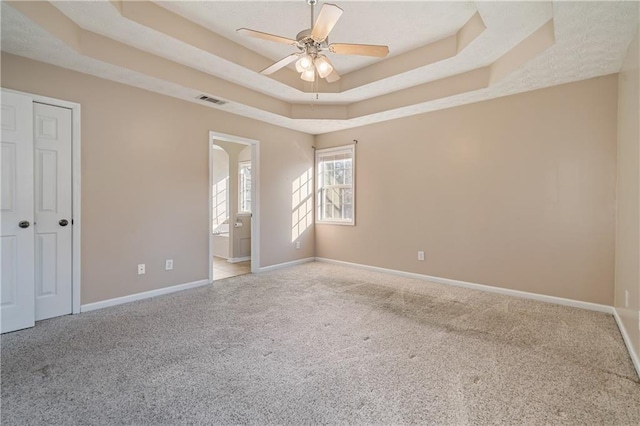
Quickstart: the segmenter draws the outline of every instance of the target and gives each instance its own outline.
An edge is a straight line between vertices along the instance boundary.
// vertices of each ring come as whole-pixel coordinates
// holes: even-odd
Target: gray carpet
[[[606,314],[429,283],[326,264],[314,263],[269,273],[225,279],[207,287],[74,316],[40,322],[35,328],[2,336],[2,424],[304,424],[330,423],[423,424],[640,424],[640,385],[613,318]]]

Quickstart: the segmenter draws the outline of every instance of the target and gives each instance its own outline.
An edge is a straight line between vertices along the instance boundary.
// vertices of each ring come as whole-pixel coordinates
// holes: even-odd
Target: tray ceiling
[[[319,134],[618,72],[630,41],[638,25],[638,2],[333,2],[345,10],[331,34],[331,42],[386,44],[391,48],[387,59],[331,55],[331,59],[342,78],[337,83],[312,85],[301,81],[294,70],[286,68],[266,77],[257,71],[294,51],[292,47],[239,36],[234,30],[244,27],[290,37],[309,26],[309,8],[305,1],[137,2],[97,1],[55,2],[2,2],[2,50],[12,53],[313,134]],[[195,99],[200,93],[228,101],[224,106],[205,104]]]

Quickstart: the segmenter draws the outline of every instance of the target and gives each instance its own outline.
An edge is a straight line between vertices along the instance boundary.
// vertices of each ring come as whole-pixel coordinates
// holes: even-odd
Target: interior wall
[[[2,87],[80,103],[82,107],[82,280],[81,299],[84,304],[208,278],[209,206],[208,140],[210,130],[260,141],[261,267],[314,256],[314,233],[308,231],[300,238],[301,247],[298,251],[289,238],[292,224],[291,191],[292,182],[313,164],[313,136],[125,85],[2,52],[1,63]],[[165,259],[174,259],[174,271],[164,271]],[[137,275],[138,263],[146,263],[146,275]]]
[[[318,136],[315,146],[323,148],[347,144],[356,138],[356,226],[316,225],[316,256],[344,261],[609,305],[613,303],[616,167],[617,75],[598,78]],[[417,260],[418,250],[425,250],[426,261]]]
[[[618,144],[617,217],[615,283],[615,307],[634,348],[636,354],[640,354],[639,312],[640,306],[640,109],[639,37],[637,33],[630,46],[618,78]],[[624,303],[628,293],[628,306]]]

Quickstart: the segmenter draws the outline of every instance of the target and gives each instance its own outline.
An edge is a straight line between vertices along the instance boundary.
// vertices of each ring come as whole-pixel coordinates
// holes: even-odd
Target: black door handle
[[[67,221],[69,220],[63,219],[59,221],[59,225],[65,227],[63,226],[67,226],[69,222]]]
[[[18,225],[21,228],[28,228],[30,225],[29,221],[20,221]]]

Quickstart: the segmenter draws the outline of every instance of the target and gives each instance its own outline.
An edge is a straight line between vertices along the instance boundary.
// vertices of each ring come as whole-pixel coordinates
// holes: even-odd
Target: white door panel
[[[34,280],[34,241],[33,128],[33,112],[32,99],[27,96],[2,91],[1,127],[0,172],[2,178],[0,203],[1,219],[1,233],[0,250],[2,270],[0,274],[0,329],[3,333],[33,326],[35,317]],[[28,222],[28,227],[20,227],[19,222]]]
[[[34,103],[35,186],[35,319],[40,320],[72,313],[72,219],[71,215],[72,203],[71,151],[72,141],[71,110],[38,103]]]

